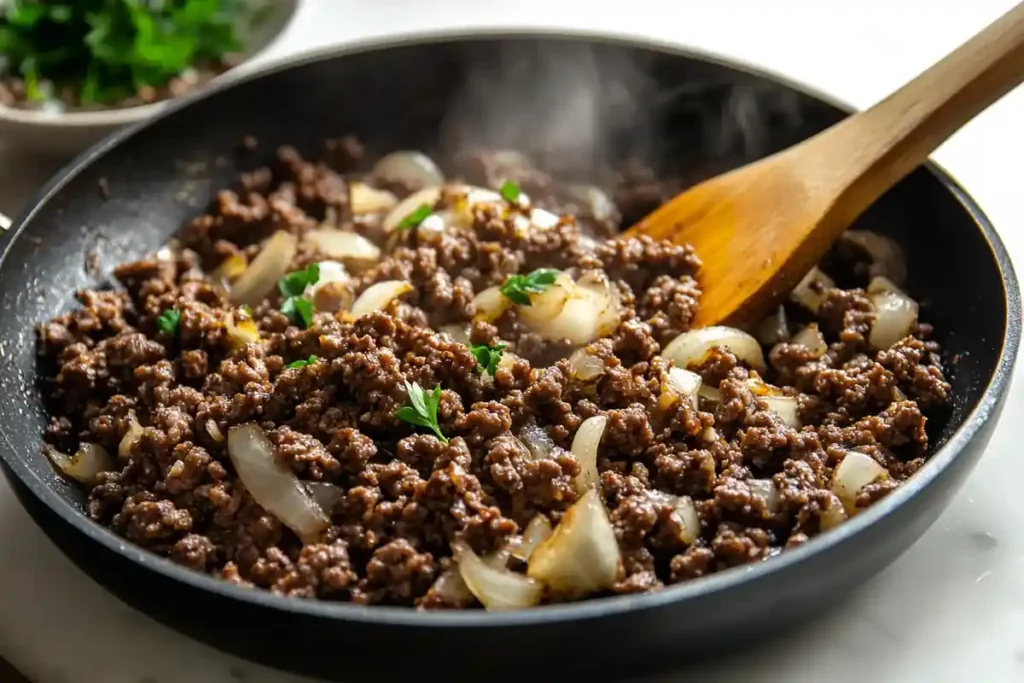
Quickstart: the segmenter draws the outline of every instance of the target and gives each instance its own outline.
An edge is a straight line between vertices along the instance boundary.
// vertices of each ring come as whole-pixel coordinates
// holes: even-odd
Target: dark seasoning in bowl
[[[117,290],[79,292],[81,308],[39,326],[40,354],[56,388],[46,448],[60,470],[88,486],[88,515],[133,542],[199,571],[288,596],[432,608],[508,608],[650,590],[768,558],[842,522],[889,493],[923,464],[927,445],[924,414],[950,399],[929,325],[917,321],[917,304],[901,291],[904,256],[893,242],[871,232],[851,231],[823,264],[832,277],[812,270],[788,303],[751,334],[724,328],[687,331],[699,303],[698,257],[687,248],[617,236],[621,213],[644,212],[670,191],[641,174],[624,173],[604,190],[557,181],[517,152],[486,150],[463,154],[442,174],[430,158],[400,151],[372,164],[354,138],[327,141],[323,161],[304,160],[291,148],[279,149],[271,166],[248,173],[159,253],[116,269]]]

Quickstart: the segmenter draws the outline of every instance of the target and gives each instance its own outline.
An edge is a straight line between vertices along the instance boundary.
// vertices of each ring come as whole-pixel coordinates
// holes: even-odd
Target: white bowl
[[[0,138],[5,146],[16,151],[66,157],[75,155],[120,127],[149,117],[167,105],[167,100],[150,104],[116,109],[81,111],[59,113],[31,111],[0,106]],[[300,0],[247,0],[250,6],[261,8],[269,14],[257,27],[240,27],[239,33],[244,46],[244,62],[217,77],[213,80],[219,82],[250,70],[252,60],[268,49],[285,30],[298,10]]]

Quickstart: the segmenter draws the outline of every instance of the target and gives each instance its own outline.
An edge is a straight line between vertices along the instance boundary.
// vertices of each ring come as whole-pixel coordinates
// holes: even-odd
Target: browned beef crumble
[[[871,351],[866,341],[874,313],[862,289],[830,289],[816,317],[830,346],[817,360],[802,346],[781,343],[771,352],[768,380],[799,396],[803,429],[790,429],[749,390],[749,369],[729,352],[713,351],[698,370],[723,395],[717,406],[658,405],[658,388],[670,363],[659,356],[662,346],[689,327],[699,303],[698,259],[689,249],[643,239],[614,237],[619,213],[588,217],[551,177],[536,169],[510,171],[485,151],[461,159],[462,178],[490,186],[512,177],[542,206],[578,212],[550,230],[516,234],[496,212],[477,211],[472,229],[445,232],[425,242],[414,229],[387,243],[382,260],[358,274],[352,295],[381,280],[408,279],[415,287],[396,306],[352,321],[321,311],[307,330],[282,315],[277,293],[253,311],[262,341],[235,349],[225,333],[225,320],[234,309],[213,269],[231,255],[255,256],[260,242],[279,229],[302,235],[328,217],[375,240],[382,236],[375,221],[351,215],[348,172],[362,165],[364,150],[353,138],[328,141],[323,162],[307,161],[291,148],[280,149],[273,164],[246,174],[162,252],[115,269],[121,289],[79,292],[80,308],[39,326],[40,353],[55,373],[54,415],[45,439],[66,452],[93,441],[114,454],[135,420],[144,428],[140,436],[88,492],[88,514],[129,540],[195,570],[290,596],[428,608],[471,606],[447,602],[437,583],[452,564],[450,542],[463,540],[479,553],[497,549],[540,511],[556,522],[578,497],[572,483],[580,468],[568,449],[582,420],[600,414],[608,417],[599,457],[600,487],[620,546],[622,566],[615,593],[643,592],[773,556],[818,534],[821,515],[839,502],[829,488],[833,467],[851,447],[883,463],[892,479],[865,487],[857,503],[866,506],[885,495],[922,465],[926,454],[925,411],[950,400],[937,349],[925,326],[887,350]],[[607,367],[596,383],[578,382],[565,359],[571,348],[537,338],[510,313],[493,323],[473,322],[469,335],[474,343],[505,343],[517,356],[490,380],[479,373],[468,347],[428,328],[473,320],[475,292],[541,266],[574,271],[602,270],[619,286],[623,314],[615,332],[588,347]],[[302,480],[337,484],[344,492],[319,543],[305,544],[253,500],[234,472],[222,435],[247,420],[260,423],[282,459]],[[397,419],[394,412],[406,402],[406,381],[443,388],[438,418],[448,444]],[[701,535],[691,546],[680,541],[670,503],[652,491],[693,497],[701,519]],[[656,182],[633,174],[609,192],[620,206],[654,207],[660,199]],[[514,438],[525,428],[542,428],[558,446],[549,458],[526,459]],[[754,478],[773,480],[780,498],[772,509],[748,485]],[[182,312],[176,338],[157,330],[156,317],[171,307]],[[291,264],[295,270],[325,257],[302,247]],[[321,361],[293,370],[285,365],[312,355]],[[390,186],[401,195],[417,188]]]

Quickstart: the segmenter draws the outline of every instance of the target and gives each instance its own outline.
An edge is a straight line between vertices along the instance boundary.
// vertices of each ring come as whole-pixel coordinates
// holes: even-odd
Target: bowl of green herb
[[[267,48],[284,31],[298,7],[297,0],[0,0],[0,142],[31,152],[72,155],[120,127],[152,115],[169,100],[190,93],[212,81],[226,78]]]

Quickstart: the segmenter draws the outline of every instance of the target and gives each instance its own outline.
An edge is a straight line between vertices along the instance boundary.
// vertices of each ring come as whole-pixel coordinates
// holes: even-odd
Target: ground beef
[[[630,168],[606,192],[558,181],[518,153],[475,150],[455,160],[450,176],[496,188],[511,180],[545,210],[574,215],[538,227],[520,199],[464,208],[465,198],[446,190],[434,207],[457,225],[440,232],[417,228],[387,233],[382,225],[389,204],[421,188],[400,182],[383,183],[383,208],[370,210],[353,202],[352,187],[368,164],[363,147],[352,137],[328,141],[321,160],[308,160],[292,147],[278,150],[270,165],[246,173],[161,251],[115,269],[118,288],[78,292],[78,308],[38,326],[41,369],[52,386],[47,448],[69,452],[88,442],[109,452],[112,465],[88,484],[88,514],[127,539],[183,565],[237,584],[295,597],[433,608],[470,608],[474,598],[459,588],[453,544],[493,559],[515,546],[538,513],[556,524],[580,496],[582,465],[571,452],[575,432],[588,417],[606,416],[595,481],[620,548],[620,568],[610,593],[645,592],[765,558],[796,546],[889,493],[923,464],[928,446],[925,413],[950,401],[938,346],[923,323],[889,349],[873,350],[868,341],[876,312],[864,288],[827,290],[816,314],[790,303],[790,332],[814,319],[825,337],[825,352],[784,340],[771,348],[764,377],[726,349],[713,349],[691,369],[713,390],[695,403],[668,391],[672,367],[659,353],[690,326],[699,305],[698,258],[687,246],[614,235],[619,218],[650,210],[675,190],[642,169]],[[299,238],[289,272],[331,259],[305,236],[318,225],[356,232],[382,249],[379,260],[348,260],[334,294],[341,310],[316,310],[308,325],[272,285],[263,300],[239,307],[228,296],[231,284],[277,230]],[[476,295],[540,268],[556,268],[607,293],[614,313],[592,343],[544,338],[513,308],[485,316]],[[235,471],[225,437],[244,422],[260,426],[282,469],[306,484],[330,522],[319,534],[299,536],[255,499]],[[889,472],[844,502],[829,489],[833,472],[851,449],[872,458]],[[384,308],[355,319],[343,310],[371,286],[387,280],[407,280],[412,288]],[[401,417],[413,387],[438,390],[435,431]],[[803,427],[788,425],[765,398],[771,393],[794,398]],[[504,346],[500,360],[487,373],[472,345]],[[691,500],[700,524],[691,538],[677,506]],[[854,275],[869,272],[857,262],[846,264]]]

